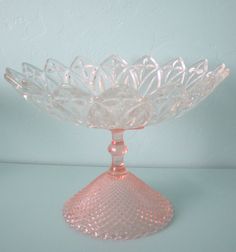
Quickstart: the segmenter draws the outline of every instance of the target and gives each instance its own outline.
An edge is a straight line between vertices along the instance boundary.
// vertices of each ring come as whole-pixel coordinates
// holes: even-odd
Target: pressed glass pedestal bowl
[[[209,71],[207,59],[200,61],[187,68],[181,58],[174,59],[161,67],[152,57],[144,56],[133,64],[129,64],[118,56],[110,56],[98,66],[94,66],[77,57],[69,68],[55,60],[48,59],[43,71],[27,63],[22,63],[22,74],[7,67],[5,77],[23,97],[43,109],[61,119],[71,121],[78,125],[83,125],[93,128],[101,128],[110,130],[112,134],[112,141],[108,148],[112,156],[112,163],[109,170],[98,177],[73,197],[65,204],[63,212],[65,220],[71,227],[89,235],[103,239],[132,239],[151,234],[165,227],[171,220],[173,216],[173,209],[170,202],[164,197],[127,170],[124,163],[124,155],[127,151],[123,138],[124,130],[141,129],[152,124],[156,124],[172,117],[179,116],[195,106],[210,94],[229,73],[229,69],[223,64],[219,66],[213,71]]]

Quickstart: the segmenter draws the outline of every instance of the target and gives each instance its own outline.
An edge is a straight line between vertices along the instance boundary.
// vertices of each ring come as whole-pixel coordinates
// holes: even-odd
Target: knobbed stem
[[[127,153],[128,149],[124,142],[123,138],[124,130],[120,129],[113,129],[115,130],[111,130],[112,134],[112,141],[108,148],[108,151],[111,153],[112,157],[112,162],[111,166],[109,170],[110,173],[115,176],[117,175],[118,176],[126,174],[127,172],[124,162],[124,155]]]

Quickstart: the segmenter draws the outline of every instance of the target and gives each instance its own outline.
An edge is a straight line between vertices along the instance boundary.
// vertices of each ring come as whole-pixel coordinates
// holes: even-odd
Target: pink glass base
[[[73,228],[91,236],[103,239],[112,239],[116,240],[123,239],[133,239],[148,235],[158,231],[166,226],[171,220],[173,216],[173,209],[169,201],[159,193],[155,191],[136,176],[129,172],[126,174],[118,177],[111,175],[108,171],[98,177],[73,197],[65,204],[64,211],[64,217],[67,223]]]
[[[124,144],[122,130],[111,131],[113,139],[108,149],[112,156],[112,164],[109,170],[99,176],[93,181],[74,196],[65,204],[63,213],[66,222],[73,228],[81,232],[97,238],[104,239],[122,240],[133,239],[152,234],[160,230],[169,224],[173,216],[173,209],[170,202],[158,192],[154,190],[133,174],[126,170],[123,160],[123,156],[127,152],[127,148]]]

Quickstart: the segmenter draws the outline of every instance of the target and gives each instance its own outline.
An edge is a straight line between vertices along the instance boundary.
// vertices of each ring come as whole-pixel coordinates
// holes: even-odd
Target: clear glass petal
[[[124,70],[127,65],[127,62],[119,57],[114,55],[112,55],[103,61],[98,68],[96,74],[94,82],[94,88],[95,94],[99,95],[100,94],[106,90],[118,84],[117,81],[118,77],[123,70]]]
[[[136,62],[134,66],[137,72],[138,80],[138,85],[139,93],[143,96],[148,96],[153,94],[160,85],[161,84],[161,80],[160,71],[157,71],[159,67],[157,63],[152,57],[148,56],[144,56]]]
[[[181,59],[183,58],[178,58],[169,62],[163,66],[161,68],[161,81],[162,79],[161,85],[170,85],[174,84],[178,85],[183,84],[185,76],[185,70],[186,68],[183,60]]]
[[[45,94],[43,87],[38,86],[35,81],[34,78],[27,78],[25,75],[13,70],[9,68],[8,68],[5,75],[6,79],[10,82],[23,97],[23,98],[27,100],[37,96],[38,97],[40,98],[44,96]]]
[[[93,89],[93,85],[97,69],[97,67],[96,67],[82,59],[81,57],[77,56],[72,63],[70,68],[72,72],[77,74],[84,85],[88,87],[85,88],[89,88],[92,93]]]
[[[186,88],[188,88],[202,80],[205,76],[208,70],[208,61],[205,59],[204,59],[191,66],[188,70],[187,75],[186,73],[185,84]]]
[[[159,66],[155,59],[149,56],[143,56],[135,62],[134,66],[136,69],[138,77],[140,87],[141,86],[143,85],[141,84],[145,84],[145,79],[147,79],[147,76],[151,74],[150,73],[159,68]]]
[[[47,77],[52,80],[58,85],[69,83],[69,68],[68,68],[58,61],[53,59],[48,59],[45,65],[44,71]]]

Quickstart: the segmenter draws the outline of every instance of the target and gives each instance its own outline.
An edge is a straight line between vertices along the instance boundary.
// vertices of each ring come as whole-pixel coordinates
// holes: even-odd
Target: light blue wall
[[[107,164],[111,161],[106,149],[110,139],[109,132],[78,127],[58,121],[39,111],[21,99],[2,77],[6,66],[19,69],[21,62],[25,61],[41,67],[48,57],[53,57],[69,65],[76,55],[81,55],[96,62],[113,53],[118,54],[131,62],[143,54],[150,54],[163,63],[176,56],[181,56],[190,64],[202,58],[208,58],[212,68],[224,61],[231,69],[231,76],[205,102],[182,118],[168,121],[160,125],[135,132],[127,132],[126,139],[130,151],[126,159],[129,165],[160,167],[164,166],[183,167],[234,167],[236,163],[236,85],[235,81],[236,53],[236,20],[235,16],[236,0],[208,0],[180,1],[129,0],[124,1],[92,0],[75,1],[69,0],[52,1],[0,0],[0,101],[0,161],[42,162],[86,164]]]

